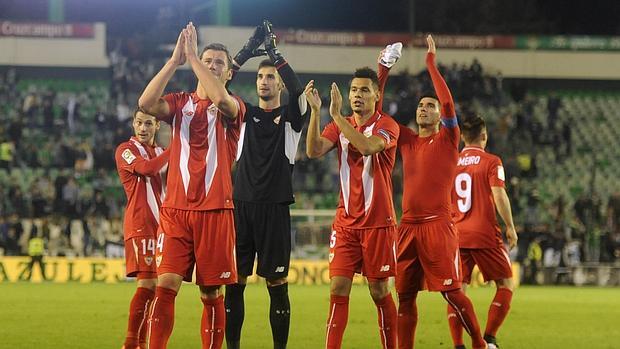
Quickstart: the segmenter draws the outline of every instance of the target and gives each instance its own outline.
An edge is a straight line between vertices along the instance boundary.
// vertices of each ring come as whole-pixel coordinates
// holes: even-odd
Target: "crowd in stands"
[[[111,73],[109,81],[61,86],[52,81],[41,84],[40,80],[22,81],[13,68],[0,75],[0,227],[0,251],[5,255],[24,255],[29,237],[39,235],[45,238],[48,254],[62,256],[104,256],[108,247],[122,243],[122,214],[125,198],[116,174],[113,155],[116,145],[131,137],[131,118],[135,101],[149,79],[156,71],[159,62],[131,59],[121,44],[110,51]],[[505,85],[501,72],[487,72],[478,61],[466,65],[439,66],[455,98],[459,118],[478,112],[486,117],[490,135],[488,149],[502,157],[508,178],[507,188],[520,235],[519,249],[512,255],[530,270],[550,266],[569,266],[586,262],[620,262],[620,193],[597,192],[586,184],[573,197],[541,195],[537,187],[539,162],[537,158],[542,149],[549,149],[558,164],[571,158],[574,121],[563,117],[562,95],[547,93],[541,98],[519,84]],[[306,159],[302,139],[294,176],[297,202],[293,208],[314,209],[334,208],[338,199],[338,172],[334,153],[322,161]],[[433,87],[426,72],[405,73],[389,79],[384,109],[402,123],[415,127],[415,111],[420,95]],[[402,190],[402,172],[398,164],[394,174],[395,202],[399,207]],[[192,89],[188,79],[182,75],[171,83],[170,90]],[[546,110],[542,120],[534,110],[542,106]],[[322,113],[324,124],[330,120],[326,110]],[[536,282],[535,277],[524,281]],[[326,98],[323,107],[330,105]],[[241,95],[252,100],[256,97]]]

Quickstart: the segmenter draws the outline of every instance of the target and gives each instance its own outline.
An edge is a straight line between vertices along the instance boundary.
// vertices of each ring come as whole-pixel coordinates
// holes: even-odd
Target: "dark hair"
[[[429,91],[423,91],[420,95],[419,100],[421,100],[423,98],[431,98],[436,100],[439,101],[439,99],[435,92],[431,90],[427,90]]]
[[[378,89],[379,85],[379,80],[376,72],[372,69],[368,67],[363,67],[355,70],[353,77],[350,82],[352,82],[353,79],[358,78],[366,78],[371,80],[374,86]]]
[[[264,67],[276,67],[274,63],[269,59],[263,59],[259,64],[258,69],[260,69]]]
[[[481,116],[477,115],[473,115],[466,118],[462,121],[461,132],[462,136],[466,143],[471,143],[477,140],[480,136],[482,132],[486,127],[485,121]]]
[[[233,66],[233,60],[226,46],[220,43],[211,43],[204,47],[204,48],[199,56],[201,60],[203,55],[207,50],[221,51],[226,53],[227,59],[227,66],[230,70]]]
[[[156,121],[159,121],[156,116],[153,115],[138,107],[134,110],[133,115],[133,119],[135,119],[139,111],[140,112],[144,114],[152,117],[155,118]]]

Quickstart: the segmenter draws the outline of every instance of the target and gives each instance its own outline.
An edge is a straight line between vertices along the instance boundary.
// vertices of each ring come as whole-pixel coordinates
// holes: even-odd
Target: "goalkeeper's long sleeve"
[[[303,123],[303,116],[308,112],[307,103],[305,97],[303,94],[303,88],[298,77],[286,60],[285,60],[280,65],[276,67],[288,91],[289,99],[287,118],[294,130],[298,132],[301,130]]]

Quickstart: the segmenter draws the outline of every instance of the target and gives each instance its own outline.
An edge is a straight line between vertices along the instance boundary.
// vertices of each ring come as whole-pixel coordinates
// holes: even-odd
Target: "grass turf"
[[[127,308],[135,288],[135,284],[59,284],[1,283],[0,288],[0,348],[120,348],[124,338]],[[516,290],[510,314],[498,336],[502,348],[581,348],[596,349],[619,348],[620,330],[620,290],[611,288],[523,287]],[[329,299],[327,286],[290,286],[292,318],[289,349],[320,348],[324,347],[324,333]],[[343,344],[343,348],[380,348],[376,311],[365,286],[354,286],[351,297],[349,320]],[[418,297],[420,319],[416,335],[416,348],[452,348],[445,315],[445,303],[439,294],[424,292]],[[242,344],[245,349],[271,348],[271,334],[268,319],[269,298],[264,285],[249,285],[246,290],[246,317],[242,335]],[[202,307],[196,286],[185,284],[177,298],[175,326],[168,348],[200,348],[199,324]],[[494,289],[479,288],[468,291],[474,303],[483,329],[489,304],[494,294]]]

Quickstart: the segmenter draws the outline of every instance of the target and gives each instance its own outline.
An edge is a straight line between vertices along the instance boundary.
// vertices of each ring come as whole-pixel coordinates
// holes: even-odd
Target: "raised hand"
[[[183,65],[184,65],[186,61],[185,48],[185,37],[183,31],[179,34],[179,36],[177,42],[174,49],[171,57],[171,61],[178,66]]]
[[[306,86],[304,92],[304,93],[309,104],[312,110],[320,110],[322,103],[322,101],[319,94],[317,89],[315,88],[314,87],[314,80],[310,80]]]
[[[388,45],[380,52],[378,59],[378,63],[390,69],[398,60],[402,55],[402,48],[403,46],[401,42],[396,42],[396,43]]]
[[[264,43],[265,49],[268,55],[271,60],[276,66],[283,62],[284,60],[276,45],[276,36],[272,29],[272,24],[268,20],[264,20],[263,22],[264,34],[265,32]]]
[[[434,40],[432,37],[433,36],[429,34],[427,37],[428,49],[428,53],[436,54],[436,48]]]
[[[333,118],[342,117],[341,111],[342,107],[342,96],[336,83],[334,81],[331,86],[330,97],[331,97],[330,108],[330,114]]]
[[[189,23],[184,30],[183,33],[185,37],[185,54],[187,58],[197,58],[197,34],[196,29],[192,22]]]
[[[264,26],[259,24],[255,29],[252,35],[248,40],[240,51],[235,55],[234,60],[240,68],[246,61],[254,57],[262,56],[267,54],[264,49],[259,49],[259,47],[264,41]]]

